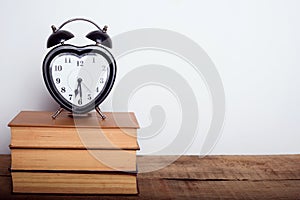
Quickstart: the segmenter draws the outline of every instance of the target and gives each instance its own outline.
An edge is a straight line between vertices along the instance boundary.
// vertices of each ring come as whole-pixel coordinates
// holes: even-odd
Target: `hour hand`
[[[81,97],[82,96],[81,85],[82,79],[80,78],[78,78],[77,81],[78,82],[77,87],[74,92],[75,94],[75,96],[76,98],[79,92]]]

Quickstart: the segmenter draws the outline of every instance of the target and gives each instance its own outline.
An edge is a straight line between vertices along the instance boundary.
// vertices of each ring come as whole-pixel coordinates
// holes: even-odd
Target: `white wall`
[[[109,24],[109,33],[113,36],[128,31],[140,28],[159,28],[172,30],[185,35],[199,44],[207,53],[215,64],[223,81],[226,98],[226,119],[222,135],[211,154],[269,154],[300,153],[300,94],[299,90],[300,82],[300,1],[294,0],[243,0],[193,1],[173,0],[161,1],[157,0],[147,1],[101,1],[97,0],[75,1],[66,1],[60,0],[42,1],[26,0],[28,1],[4,0],[0,2],[0,22],[1,26],[0,49],[1,64],[0,79],[1,102],[0,107],[0,153],[9,153],[10,134],[6,124],[21,110],[53,110],[58,106],[51,98],[44,85],[41,73],[41,63],[47,50],[45,46],[46,40],[50,33],[50,24],[58,25],[68,19],[75,17],[86,17],[102,25]],[[149,123],[148,110],[144,105],[146,101],[150,106],[149,98],[153,96],[152,92],[160,93],[165,99],[159,100],[166,105],[171,97],[159,89],[148,88],[147,92],[140,91],[132,101],[129,108],[136,112],[142,126]],[[207,93],[204,89],[197,95],[201,109],[199,135],[186,154],[199,154],[202,139],[201,133],[209,127],[211,112],[208,108],[210,104]],[[155,150],[158,144],[163,146],[168,141],[172,128],[166,136],[159,137],[155,143],[142,143],[142,153],[148,153]],[[132,61],[143,62],[142,57],[138,54],[119,61],[119,72],[118,81],[124,74]],[[70,25],[69,28],[80,34],[85,33],[93,27],[80,25]],[[180,113],[175,104],[170,104],[172,111],[171,115]],[[103,106],[104,110],[110,111],[109,103],[105,102]],[[194,85],[193,89],[198,89],[199,85]]]

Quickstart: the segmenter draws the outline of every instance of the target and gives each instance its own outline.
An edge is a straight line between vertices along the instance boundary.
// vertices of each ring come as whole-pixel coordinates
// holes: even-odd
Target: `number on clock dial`
[[[80,58],[74,55],[70,54],[64,54],[54,58],[51,63],[52,80],[55,86],[59,93],[63,96],[66,101],[68,101],[77,106],[83,106],[89,103],[94,100],[97,95],[102,91],[107,80],[109,75],[109,64],[101,55],[97,54],[86,54],[81,57]]]

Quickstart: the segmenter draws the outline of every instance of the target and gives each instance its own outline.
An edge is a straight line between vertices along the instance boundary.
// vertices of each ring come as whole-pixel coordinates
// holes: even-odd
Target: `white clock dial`
[[[79,57],[77,55],[68,53],[64,53],[57,56],[53,59],[50,65],[50,70],[53,82],[57,90],[66,100],[74,105],[79,106],[83,106],[89,103],[95,99],[102,91],[109,76],[109,64],[107,60],[102,56],[98,54],[94,53],[90,53],[84,54]]]

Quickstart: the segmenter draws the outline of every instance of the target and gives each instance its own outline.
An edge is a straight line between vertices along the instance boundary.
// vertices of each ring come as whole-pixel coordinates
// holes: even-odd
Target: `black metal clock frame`
[[[98,106],[103,102],[110,92],[113,86],[115,80],[116,74],[116,63],[114,58],[110,52],[105,48],[101,46],[95,45],[90,45],[79,47],[67,44],[62,45],[58,46],[51,50],[46,56],[43,63],[43,75],[46,86],[49,91],[51,95],[59,104],[62,108],[76,114],[81,114],[86,113],[94,109],[98,112],[103,119],[105,118]],[[105,83],[104,88],[92,101],[87,104],[83,106],[77,106],[67,101],[60,93],[55,86],[51,71],[51,63],[54,58],[64,53],[73,54],[80,56],[86,54],[99,54],[105,58],[109,64],[109,76]],[[59,109],[53,116],[54,118],[63,110]]]

